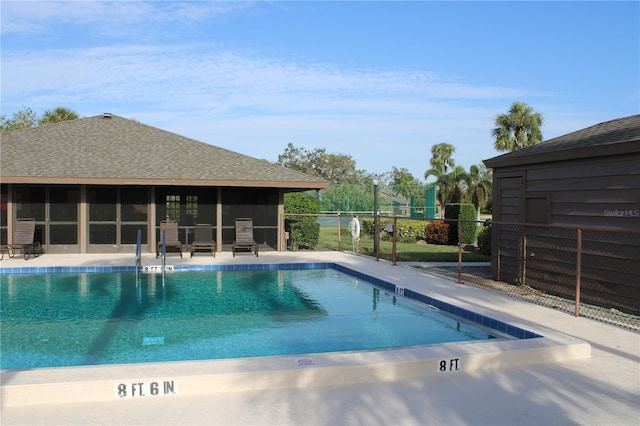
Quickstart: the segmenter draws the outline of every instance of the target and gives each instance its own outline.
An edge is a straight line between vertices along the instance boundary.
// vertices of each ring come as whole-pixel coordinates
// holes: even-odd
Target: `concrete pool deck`
[[[166,264],[232,264],[310,262],[336,262],[358,271],[396,283],[461,307],[487,314],[496,319],[545,335],[557,333],[590,343],[591,357],[569,356],[565,359],[511,362],[496,368],[479,368],[448,374],[397,375],[386,381],[382,370],[375,373],[375,379],[364,382],[345,376],[343,382],[314,382],[299,386],[240,388],[220,383],[226,391],[209,394],[189,394],[178,390],[175,394],[160,398],[118,399],[96,402],[39,403],[31,406],[13,406],[3,395],[1,424],[259,424],[332,425],[369,424],[392,425],[510,424],[640,424],[640,334],[585,318],[576,318],[563,313],[455,282],[411,268],[341,252],[292,253],[262,252],[258,258],[244,253],[234,258],[225,251],[213,257],[200,254],[191,259],[168,254]],[[25,261],[21,258],[3,259],[0,268],[15,267],[117,265],[133,265],[133,255],[47,255]],[[47,390],[48,383],[29,390],[35,399]],[[144,254],[143,265],[158,265],[155,255]],[[2,386],[13,379],[10,372],[2,372]],[[38,370],[28,373],[38,375]]]

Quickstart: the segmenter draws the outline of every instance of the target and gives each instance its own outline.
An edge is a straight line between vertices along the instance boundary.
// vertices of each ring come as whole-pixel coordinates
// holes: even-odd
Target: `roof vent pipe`
[[[103,113],[103,118],[111,118],[111,113]]]

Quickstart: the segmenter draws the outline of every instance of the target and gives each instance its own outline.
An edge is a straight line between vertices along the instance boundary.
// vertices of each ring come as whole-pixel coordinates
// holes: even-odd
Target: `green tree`
[[[79,117],[78,113],[69,108],[60,106],[46,111],[39,119],[34,111],[30,108],[23,106],[21,110],[14,113],[11,119],[9,119],[4,115],[0,116],[0,130],[1,132],[35,127],[40,125],[78,119]]]
[[[467,197],[468,201],[476,207],[476,220],[480,220],[480,210],[485,207],[488,201],[490,200],[492,192],[492,173],[482,164],[478,166],[472,165],[467,174],[467,185],[468,183]]]
[[[507,114],[501,114],[496,117],[495,122],[496,127],[491,132],[494,139],[494,146],[497,151],[513,151],[536,144],[543,140],[541,129],[543,122],[543,116],[539,113],[533,111],[532,107],[522,102],[514,102]]]
[[[79,118],[79,114],[71,109],[63,106],[59,106],[52,109],[46,110],[38,121],[38,125],[42,125],[61,122],[64,121],[74,120]]]
[[[373,193],[370,186],[360,185],[336,184],[338,185],[332,185],[328,188],[320,192],[321,211],[342,212],[357,212],[372,211],[373,207]]]
[[[391,185],[394,193],[409,198],[413,196],[415,201],[415,207],[420,208],[425,207],[425,186],[417,179],[405,168],[397,168],[394,166],[391,173]]]
[[[30,108],[23,106],[21,110],[17,112],[13,113],[12,118],[8,119],[4,114],[0,116],[0,131],[4,132],[5,131],[17,130],[34,127],[37,125],[37,117],[35,113]]]
[[[406,168],[397,168],[394,166],[391,173],[391,184],[394,188],[394,192],[407,197],[414,195],[412,189],[416,187],[422,188],[423,187],[422,183],[415,178]]]
[[[310,248],[317,245],[319,236],[319,226],[316,215],[320,212],[320,203],[317,198],[309,194],[295,192],[297,193],[286,193],[284,196],[284,210],[285,214],[295,214],[314,215],[312,216],[292,216],[285,219],[285,228],[289,234],[289,239],[288,244],[291,249],[296,250],[303,247]]]
[[[443,217],[445,205],[452,203],[458,203],[461,201],[463,192],[461,186],[467,184],[469,177],[462,166],[456,166],[451,172],[447,173],[435,168],[429,169],[425,174],[425,180],[432,176],[436,178],[435,184],[437,185],[438,189],[436,197],[440,205],[440,216]]]
[[[455,147],[453,145],[443,142],[432,146],[431,150],[432,156],[430,163],[432,169],[438,170],[442,173],[446,173],[450,167],[452,169],[456,166],[452,156],[455,151]]]
[[[365,171],[357,169],[355,160],[350,155],[327,153],[325,148],[317,148],[312,151],[302,148],[295,147],[292,143],[289,143],[283,154],[279,155],[276,164],[324,179],[332,183],[349,184],[364,184],[369,175]]]
[[[349,155],[328,153],[325,148],[317,148],[312,151],[303,148],[299,148],[289,143],[285,149],[283,154],[279,155],[276,163],[289,169],[301,172],[327,180],[332,183],[366,185],[372,181],[373,176],[364,170],[357,169],[355,160]]]

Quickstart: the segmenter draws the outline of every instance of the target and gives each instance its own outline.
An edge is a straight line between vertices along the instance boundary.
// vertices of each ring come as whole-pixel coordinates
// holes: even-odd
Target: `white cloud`
[[[169,46],[123,45],[80,49],[9,52],[3,55],[3,104],[19,109],[22,104],[40,110],[63,104],[86,116],[109,112],[259,158],[275,161],[289,142],[309,148],[324,147],[330,152],[349,154],[357,160],[358,167],[380,173],[390,170],[392,166],[407,167],[416,177],[421,178],[428,163],[430,145],[445,141],[458,147],[455,157],[465,168],[493,155],[489,137],[490,122],[496,110],[495,103],[508,104],[512,99],[534,94],[524,90],[495,86],[475,87],[459,81],[452,81],[427,72],[341,69],[329,64],[310,64],[251,56],[238,52],[217,49],[211,45]]]
[[[428,164],[430,145],[444,141],[457,147],[455,159],[466,167],[494,155],[489,138],[493,115],[515,99],[548,95],[523,88],[469,84],[462,80],[419,70],[383,70],[340,67],[330,63],[294,61],[219,47],[215,42],[165,45],[147,44],[139,38],[146,32],[209,23],[229,14],[251,12],[253,4],[247,2],[81,2],[32,2],[2,2],[2,34],[46,35],[65,25],[90,29],[91,37],[104,36],[100,43],[87,43],[95,47],[3,49],[2,58],[2,100],[4,112],[15,111],[25,104],[38,112],[59,104],[71,107],[85,117],[109,112],[259,158],[275,161],[289,142],[308,148],[324,147],[330,152],[352,155],[360,168],[379,173],[390,170],[392,166],[405,167],[421,180]]]
[[[179,2],[149,1],[58,1],[52,2],[30,1],[2,1],[2,34],[32,35],[49,33],[52,27],[69,25],[82,26],[91,26],[92,30],[107,37],[124,38],[143,35],[145,31],[153,31],[154,26],[159,23],[172,25],[178,28],[224,16],[232,13],[241,12],[251,9],[253,2],[241,1],[220,2],[216,1],[189,1]]]
[[[212,110],[221,115],[251,114],[255,111],[271,114],[289,113],[348,114],[381,113],[415,115],[434,108],[430,103],[436,100],[513,98],[526,95],[526,91],[502,87],[475,87],[459,83],[443,82],[429,73],[411,72],[378,72],[374,70],[342,70],[328,65],[306,64],[250,57],[234,52],[216,50],[210,47],[119,45],[99,48],[20,52],[7,52],[3,58],[3,80],[10,81],[10,85],[3,86],[3,97],[27,96],[33,100],[47,98],[50,93],[68,98],[106,100],[117,103],[152,103],[156,109],[185,108]]]

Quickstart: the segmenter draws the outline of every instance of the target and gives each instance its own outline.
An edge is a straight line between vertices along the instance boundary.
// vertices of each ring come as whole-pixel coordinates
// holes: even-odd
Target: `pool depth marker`
[[[142,272],[147,273],[162,273],[163,285],[164,287],[165,271],[173,271],[174,269],[173,265],[166,265],[166,230],[163,230],[161,237],[161,265],[151,265],[142,267],[140,263],[140,268]]]

